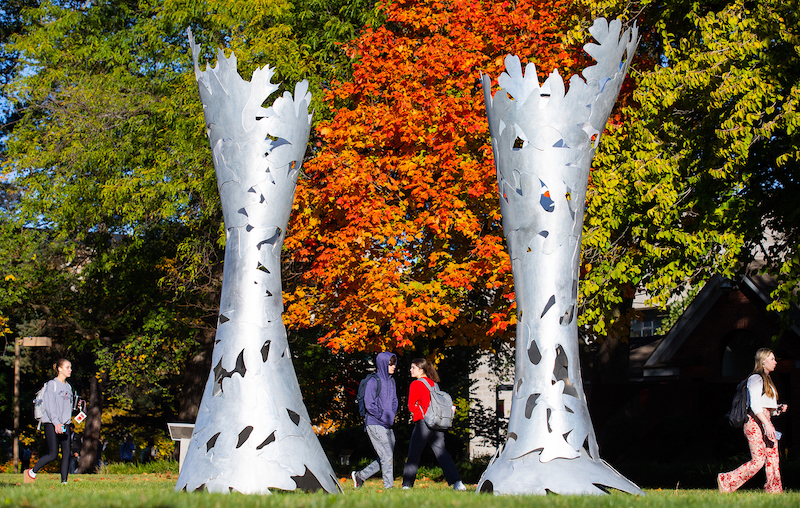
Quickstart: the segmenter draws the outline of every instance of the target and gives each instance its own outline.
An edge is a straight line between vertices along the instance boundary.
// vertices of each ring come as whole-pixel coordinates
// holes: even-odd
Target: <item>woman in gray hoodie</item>
[[[397,360],[393,353],[383,352],[377,355],[376,362],[378,379],[372,378],[368,379],[364,398],[366,431],[379,458],[360,471],[353,471],[351,475],[356,488],[360,488],[366,480],[381,469],[384,488],[393,488],[393,460],[395,441],[395,436],[392,428],[398,407],[398,401],[395,381],[393,377]]]
[[[71,386],[65,380],[71,376],[72,369],[71,364],[68,360],[60,358],[54,366],[58,376],[46,383],[42,403],[44,414],[41,421],[44,429],[48,453],[37,461],[33,469],[27,469],[23,472],[24,478],[24,483],[33,483],[39,470],[58,457],[58,448],[60,444],[62,454],[61,471],[61,484],[67,484],[71,443],[71,425],[73,402],[73,392]]]

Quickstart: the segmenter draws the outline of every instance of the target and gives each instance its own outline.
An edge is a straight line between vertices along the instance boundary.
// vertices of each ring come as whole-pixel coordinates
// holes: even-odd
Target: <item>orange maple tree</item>
[[[325,98],[335,112],[333,118],[316,126],[320,142],[314,157],[304,166],[305,176],[299,183],[286,248],[302,276],[298,284],[285,294],[287,324],[291,327],[321,326],[327,333],[320,340],[334,350],[357,351],[428,349],[429,353],[449,344],[476,344],[488,349],[493,338],[510,338],[509,326],[516,322],[511,266],[503,239],[493,159],[479,78],[482,71],[495,78],[504,71],[503,60],[508,53],[535,64],[541,80],[556,67],[564,75],[570,75],[581,56],[566,49],[562,39],[572,3],[567,1],[398,0],[380,6],[387,20],[380,28],[366,30],[346,47],[355,62],[351,81],[333,83]]]

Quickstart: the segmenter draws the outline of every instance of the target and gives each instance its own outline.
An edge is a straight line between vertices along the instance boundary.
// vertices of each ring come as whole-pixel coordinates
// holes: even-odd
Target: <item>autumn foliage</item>
[[[541,79],[555,67],[568,76],[578,57],[566,51],[562,39],[570,3],[523,0],[518,2],[403,0],[382,5],[387,21],[379,28],[366,30],[346,48],[355,62],[352,81],[334,83],[325,98],[336,114],[316,128],[320,140],[314,158],[305,165],[286,244],[302,280],[285,295],[289,327],[320,326],[327,332],[321,340],[335,350],[425,349],[431,352],[451,344],[477,344],[490,348],[492,339],[510,336],[509,326],[515,323],[514,298],[510,264],[503,240],[491,147],[479,79],[481,71],[495,78],[503,71],[503,58],[509,53],[536,64]]]

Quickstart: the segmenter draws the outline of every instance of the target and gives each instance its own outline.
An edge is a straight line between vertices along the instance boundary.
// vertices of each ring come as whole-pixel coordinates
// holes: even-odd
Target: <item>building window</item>
[[[654,336],[662,324],[662,316],[658,314],[655,309],[652,310],[646,310],[642,312],[642,320],[632,320],[630,330],[630,337],[649,337]]]

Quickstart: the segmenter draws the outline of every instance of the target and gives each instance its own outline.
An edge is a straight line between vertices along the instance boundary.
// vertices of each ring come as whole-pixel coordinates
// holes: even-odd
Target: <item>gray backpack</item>
[[[452,399],[450,395],[440,389],[436,382],[432,388],[427,382],[422,381],[430,392],[430,404],[424,415],[424,420],[428,427],[434,430],[445,430],[451,427],[454,415]]]
[[[33,408],[34,418],[38,421],[37,430],[40,428],[44,415],[43,400],[44,395],[48,382],[45,382],[43,386],[40,390],[36,392],[33,402]],[[56,388],[54,385],[54,392]]]

